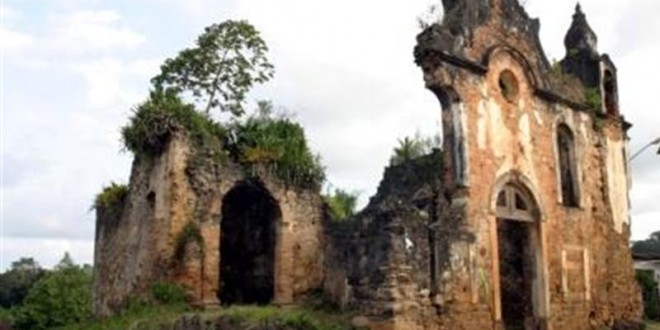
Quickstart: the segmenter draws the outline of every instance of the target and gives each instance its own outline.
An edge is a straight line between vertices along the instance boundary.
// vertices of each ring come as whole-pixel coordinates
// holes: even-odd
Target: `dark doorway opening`
[[[281,212],[277,203],[267,190],[259,183],[251,181],[238,183],[223,199],[222,208],[220,256],[220,278],[221,282],[219,297],[220,301],[225,304],[267,304],[272,301],[274,294],[274,265],[276,238],[276,225],[281,217]]]
[[[532,295],[533,269],[532,257],[530,251],[529,223],[505,219],[498,219],[498,240],[500,275],[500,283],[502,307],[502,317],[505,330],[522,330],[529,329],[529,325],[533,322],[533,306]]]

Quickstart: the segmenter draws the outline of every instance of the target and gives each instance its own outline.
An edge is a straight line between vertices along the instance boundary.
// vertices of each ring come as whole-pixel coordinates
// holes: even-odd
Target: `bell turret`
[[[580,4],[578,2],[571,26],[565,36],[564,43],[568,54],[583,53],[587,53],[591,55],[598,55],[597,46],[597,37],[596,35],[587,22],[585,14],[582,12]]]
[[[566,49],[566,55],[562,62],[562,67],[564,72],[574,75],[581,80],[585,87],[590,88],[595,88],[599,86],[600,82],[600,57],[597,50],[597,36],[587,22],[585,15],[582,11],[581,6],[577,3],[572,23],[565,37],[564,42]]]

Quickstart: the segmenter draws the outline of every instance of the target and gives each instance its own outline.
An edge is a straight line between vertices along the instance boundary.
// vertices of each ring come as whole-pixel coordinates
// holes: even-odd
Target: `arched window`
[[[559,178],[561,190],[562,202],[565,206],[574,207],[579,206],[579,193],[577,187],[577,173],[576,164],[575,143],[572,131],[564,124],[560,124],[557,129],[557,141],[558,163]]]
[[[605,71],[604,76],[603,82],[603,86],[605,98],[605,108],[608,115],[618,115],[617,102],[617,94],[616,83],[614,77],[610,71]]]
[[[507,184],[498,194],[496,205],[497,207],[497,217],[502,218],[521,221],[532,222],[535,222],[534,213],[534,205],[526,194],[511,184]]]

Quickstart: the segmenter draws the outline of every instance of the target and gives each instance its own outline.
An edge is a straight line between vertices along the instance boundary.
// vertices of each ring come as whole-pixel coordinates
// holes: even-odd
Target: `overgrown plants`
[[[183,50],[174,58],[167,60],[161,68],[161,73],[152,79],[153,87],[148,100],[136,107],[128,125],[122,128],[122,138],[126,149],[141,157],[155,157],[163,153],[174,134],[186,134],[197,147],[205,151],[199,155],[207,157],[209,150],[216,160],[224,160],[229,156],[252,172],[258,166],[268,169],[285,183],[304,188],[319,189],[325,178],[324,169],[321,165],[319,157],[311,152],[301,125],[286,116],[272,116],[272,102],[264,101],[258,103],[257,113],[245,119],[240,118],[245,112],[245,96],[253,84],[267,82],[273,75],[273,67],[266,58],[267,47],[255,29],[245,21],[227,21],[207,28],[198,39],[196,47]],[[214,107],[233,116],[223,124],[211,118],[210,111]],[[194,103],[186,103],[186,97],[191,97]],[[195,106],[203,104],[203,111]]]

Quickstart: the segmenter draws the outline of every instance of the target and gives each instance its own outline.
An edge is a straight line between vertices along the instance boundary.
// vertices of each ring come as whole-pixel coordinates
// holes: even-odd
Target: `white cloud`
[[[164,8],[174,9],[176,12],[191,18],[195,21],[207,21],[212,20],[215,16],[225,14],[238,0],[224,0],[220,1],[214,0],[145,0],[144,3],[149,3],[157,7]]]
[[[11,30],[7,28],[3,27],[0,30],[0,49],[4,55],[12,55],[20,53],[35,45],[35,39],[33,36],[23,33]]]
[[[138,60],[131,62],[124,61],[114,58],[107,58],[73,65],[73,69],[82,75],[88,85],[87,96],[89,104],[96,107],[106,107],[114,104],[118,106],[135,104],[145,97],[144,88],[130,88],[139,85],[146,86],[150,77],[154,76],[158,71],[159,60]]]
[[[0,20],[2,20],[2,24],[4,25],[9,21],[15,20],[20,18],[22,15],[17,11],[9,7],[4,4],[0,4]]]
[[[134,48],[145,41],[145,37],[129,28],[124,26],[117,26],[122,21],[119,13],[113,10],[102,10],[98,11],[79,11],[62,15],[54,15],[49,19],[53,29],[51,38],[47,39],[51,48],[63,51],[80,53],[82,52],[116,50],[114,49],[126,50]]]

